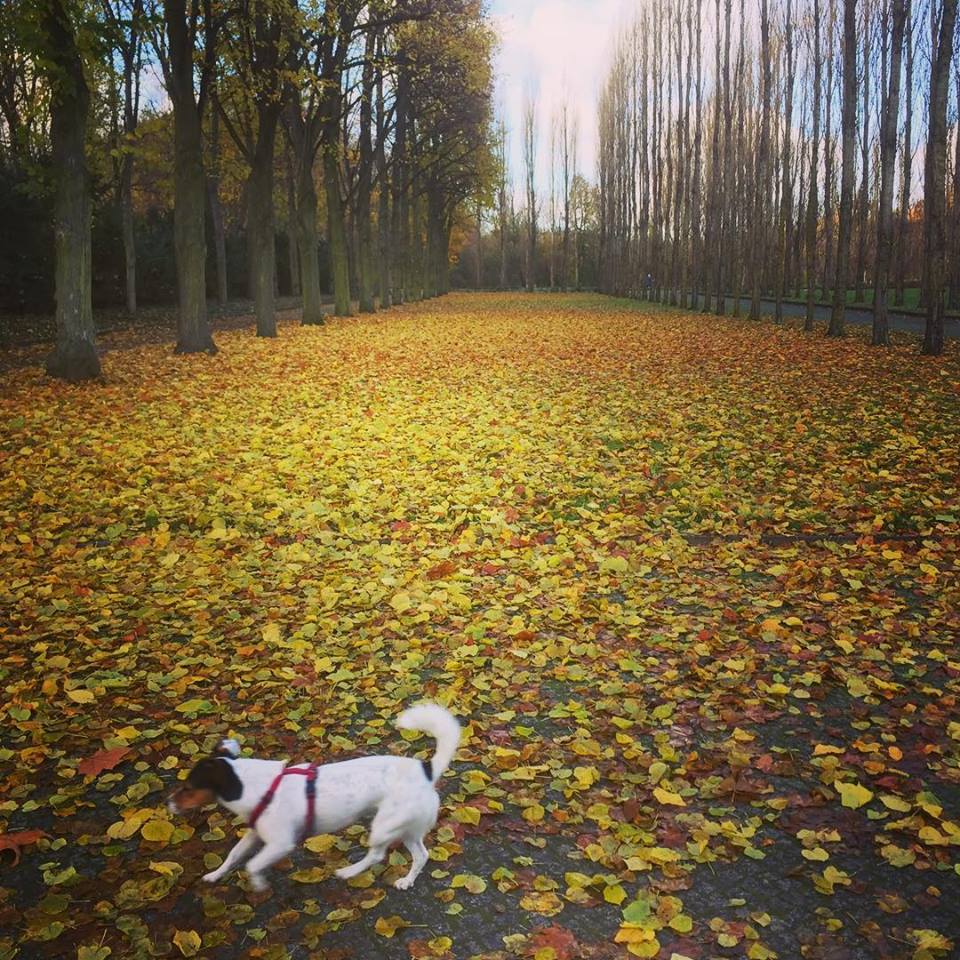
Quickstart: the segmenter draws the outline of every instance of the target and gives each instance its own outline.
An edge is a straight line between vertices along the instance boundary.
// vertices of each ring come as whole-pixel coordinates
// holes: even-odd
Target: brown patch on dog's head
[[[199,761],[187,777],[186,784],[175,791],[169,798],[168,805],[172,812],[180,812],[205,806],[221,800],[229,802],[239,799],[243,791],[243,786],[230,761],[222,756],[212,756]]]
[[[207,790],[193,789],[188,786],[183,786],[169,796],[168,805],[173,812],[180,813],[195,809],[215,803],[217,799],[216,795],[211,791]]]

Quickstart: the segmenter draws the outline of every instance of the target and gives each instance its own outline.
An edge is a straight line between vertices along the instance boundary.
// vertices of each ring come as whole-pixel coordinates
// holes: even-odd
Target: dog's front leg
[[[244,859],[250,854],[255,846],[260,842],[258,833],[250,828],[231,850],[221,866],[215,870],[204,875],[202,879],[209,883],[216,883],[228,874]]]
[[[289,854],[294,848],[294,844],[289,842],[269,841],[248,863],[246,869],[250,879],[251,885],[255,891],[260,892],[268,888],[269,884],[263,879],[262,872],[267,868]]]

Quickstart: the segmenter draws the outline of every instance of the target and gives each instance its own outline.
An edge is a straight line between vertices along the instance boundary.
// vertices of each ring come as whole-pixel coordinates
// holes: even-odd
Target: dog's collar
[[[315,808],[317,769],[319,764],[311,763],[305,768],[296,767],[285,768],[276,776],[268,789],[249,816],[248,827],[253,828],[261,815],[270,804],[283,778],[288,775],[300,775],[306,777],[306,787],[307,811],[304,836],[308,837],[313,835],[315,822]]]

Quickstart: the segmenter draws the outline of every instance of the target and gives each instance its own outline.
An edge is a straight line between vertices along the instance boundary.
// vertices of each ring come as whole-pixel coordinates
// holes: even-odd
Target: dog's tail
[[[425,767],[429,765],[428,777],[435,784],[450,765],[459,744],[461,736],[461,728],[458,722],[448,710],[441,706],[433,703],[424,703],[412,707],[402,712],[395,722],[399,728],[426,732],[438,742],[432,761],[425,761]]]

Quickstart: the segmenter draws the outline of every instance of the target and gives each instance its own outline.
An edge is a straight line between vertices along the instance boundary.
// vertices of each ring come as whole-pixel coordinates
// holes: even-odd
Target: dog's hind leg
[[[368,852],[364,858],[357,863],[340,869],[336,871],[336,876],[342,879],[349,879],[358,875],[383,860],[389,846],[403,836],[402,829],[398,823],[397,811],[381,808],[375,816],[371,824],[368,843],[369,847]]]
[[[256,830],[250,829],[230,851],[223,863],[219,868],[204,875],[202,879],[209,883],[216,883],[228,874],[251,853],[253,849],[260,841]]]
[[[256,892],[263,892],[269,885],[262,876],[263,871],[290,853],[294,848],[294,844],[287,842],[268,842],[248,863],[246,869],[250,879],[251,885]]]
[[[355,864],[350,865],[346,867],[338,869],[334,874],[341,879],[349,879],[362,873],[366,870],[382,861],[386,853],[387,848],[387,844],[374,844],[371,839],[371,844],[365,857]]]
[[[410,888],[428,861],[429,855],[421,836],[415,835],[407,835],[404,839],[404,844],[411,856],[412,862],[410,869],[406,875],[398,879],[395,883],[395,888],[403,890]]]

